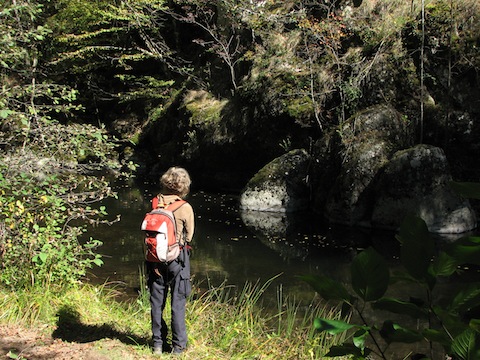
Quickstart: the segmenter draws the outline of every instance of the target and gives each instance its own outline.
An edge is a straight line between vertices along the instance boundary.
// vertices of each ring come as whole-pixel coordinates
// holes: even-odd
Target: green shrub
[[[46,160],[35,158],[31,159],[38,165],[42,164],[43,169],[30,172],[25,171],[28,163],[27,157],[17,158],[22,164],[14,164],[12,158],[6,157],[8,164],[3,160],[0,164],[0,246],[1,251],[0,264],[0,283],[13,288],[50,283],[62,285],[74,284],[83,276],[89,267],[102,264],[101,256],[95,253],[95,249],[101,245],[100,241],[91,239],[82,245],[79,241],[79,235],[83,233],[86,221],[98,221],[98,217],[106,214],[104,208],[94,209],[87,204],[112,194],[106,182],[98,179],[76,174],[55,174],[40,171],[48,167]],[[81,225],[73,225],[73,221]]]

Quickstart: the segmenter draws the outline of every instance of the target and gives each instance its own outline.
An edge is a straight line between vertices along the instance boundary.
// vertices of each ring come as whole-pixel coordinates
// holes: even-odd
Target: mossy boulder
[[[240,197],[240,208],[246,210],[250,210],[280,212],[293,212],[306,209],[308,208],[310,195],[308,170],[311,158],[309,154],[303,149],[295,149],[273,160],[260,170],[247,184],[243,190]]]
[[[329,192],[326,196],[317,194],[317,198],[326,198],[324,213],[331,222],[351,225],[368,223],[368,216],[371,206],[371,193],[376,176],[394,152],[407,147],[411,140],[409,124],[396,110],[387,105],[378,105],[369,108],[349,119],[340,129],[342,164],[338,176],[330,189],[318,188],[316,192]]]
[[[379,177],[376,188],[371,222],[373,226],[378,228],[397,229],[406,215],[412,213],[422,218],[426,223],[429,231],[436,233],[462,233],[474,229],[476,225],[476,216],[468,201],[455,194],[448,184],[452,179],[446,157],[441,148],[425,145],[418,145],[411,148],[397,152],[388,163]]]

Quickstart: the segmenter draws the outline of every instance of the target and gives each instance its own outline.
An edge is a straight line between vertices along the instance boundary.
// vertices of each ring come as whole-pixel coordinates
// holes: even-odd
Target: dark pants
[[[148,282],[150,293],[151,315],[152,324],[153,344],[154,347],[166,347],[166,340],[168,331],[168,327],[163,318],[163,311],[165,307],[169,289],[171,292],[171,317],[172,339],[172,346],[175,348],[185,349],[187,344],[187,337],[185,319],[186,301],[191,291],[189,257],[185,250],[181,255],[181,261],[174,261],[169,264],[157,264],[147,263],[149,277]]]

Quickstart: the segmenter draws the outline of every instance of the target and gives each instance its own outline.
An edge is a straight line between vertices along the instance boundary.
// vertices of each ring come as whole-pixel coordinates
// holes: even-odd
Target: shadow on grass
[[[97,325],[91,325],[83,324],[80,319],[80,314],[74,309],[65,305],[59,310],[58,315],[57,327],[54,331],[52,335],[55,338],[70,342],[85,343],[100,340],[106,338],[113,339],[117,339],[125,344],[132,345],[148,345],[150,341],[146,338],[129,333],[122,332],[117,330],[111,325],[107,324]]]

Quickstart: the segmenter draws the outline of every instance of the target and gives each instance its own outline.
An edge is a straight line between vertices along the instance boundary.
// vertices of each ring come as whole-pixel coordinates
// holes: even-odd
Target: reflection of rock
[[[256,232],[261,232],[265,236],[286,236],[287,224],[287,218],[285,213],[271,212],[266,212],[250,210],[241,211],[241,217],[245,225]]]
[[[287,238],[288,230],[288,222],[286,213],[255,211],[241,211],[240,214],[244,223],[256,236],[260,241],[273,250],[281,255],[282,258],[289,259],[304,259],[308,254],[308,248],[303,244],[290,242]]]
[[[240,211],[241,218],[244,223],[256,236],[260,241],[273,250],[278,253],[285,259],[305,259],[313,248],[317,248],[325,245],[325,237],[317,234],[316,232],[311,232],[312,224],[307,220],[305,214],[299,214],[272,212],[268,212],[248,210]]]

